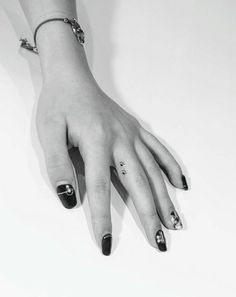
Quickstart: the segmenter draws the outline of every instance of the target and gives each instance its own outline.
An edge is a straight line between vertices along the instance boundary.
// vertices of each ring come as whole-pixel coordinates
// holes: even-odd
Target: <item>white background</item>
[[[94,243],[87,213],[87,199],[82,207],[72,210],[64,209],[49,186],[40,149],[35,132],[34,117],[37,100],[41,85],[39,61],[37,56],[19,49],[18,39],[25,36],[32,40],[32,35],[17,1],[4,0],[0,12],[0,160],[0,295],[6,297],[139,296],[177,297],[221,296],[236,297],[235,267],[236,239],[235,231],[236,209],[235,184],[236,178],[236,141],[235,137],[236,119],[235,79],[236,75],[236,2],[232,0],[112,0],[90,0],[78,1],[78,14],[80,22],[86,33],[86,50],[93,73],[103,89],[123,106],[138,117],[145,127],[163,140],[181,163],[191,188],[189,192],[169,188],[173,200],[184,221],[185,229],[181,231],[166,231],[169,249],[167,253],[161,253],[150,247],[132,215],[113,189],[112,195],[114,236],[114,247],[111,257],[104,257]]]

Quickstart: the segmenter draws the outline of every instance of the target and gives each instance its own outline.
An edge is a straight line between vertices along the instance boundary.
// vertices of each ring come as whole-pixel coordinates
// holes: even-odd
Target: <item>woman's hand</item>
[[[112,237],[112,232],[110,206],[110,169],[115,168],[120,181],[129,194],[133,201],[150,243],[153,247],[157,247],[162,251],[166,251],[166,243],[164,234],[161,227],[161,223],[172,230],[183,228],[181,221],[168,194],[161,170],[163,170],[172,184],[179,188],[187,189],[187,184],[179,165],[165,147],[150,133],[143,128],[134,117],[129,114],[103,92],[97,84],[89,68],[84,49],[77,41],[69,25],[59,21],[45,23],[37,32],[37,43],[43,78],[43,85],[38,105],[36,121],[39,137],[44,151],[47,169],[51,183],[63,204],[67,208],[72,208],[77,204],[76,193],[76,182],[72,163],[68,153],[68,145],[78,147],[84,162],[86,187],[90,206],[92,223],[96,240],[104,255],[109,255],[111,251]],[[62,17],[66,15],[73,15],[75,1],[47,1],[47,5],[34,0],[32,6],[30,1],[22,2],[33,27],[44,19],[52,17]],[[45,11],[41,17],[39,6]],[[58,6],[56,10],[54,6]]]
[[[39,101],[37,113],[37,125],[40,141],[44,151],[47,168],[50,180],[65,208],[72,208],[76,205],[75,188],[76,183],[73,168],[68,152],[68,145],[78,147],[85,165],[85,179],[95,237],[105,256],[111,253],[111,236],[112,232],[110,206],[110,166],[115,167],[120,180],[130,195],[132,199],[151,245],[158,248],[162,251],[166,251],[166,244],[164,234],[162,230],[161,223],[168,228],[173,230],[182,228],[182,223],[168,194],[166,186],[162,176],[161,169],[163,170],[172,184],[178,188],[187,189],[186,181],[179,165],[167,149],[150,133],[143,128],[135,118],[124,110],[100,89],[91,75],[82,78],[80,74],[64,72],[45,81]]]

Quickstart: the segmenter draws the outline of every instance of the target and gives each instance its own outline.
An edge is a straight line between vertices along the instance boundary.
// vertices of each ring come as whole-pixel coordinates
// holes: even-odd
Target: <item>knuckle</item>
[[[53,154],[46,154],[46,162],[48,170],[50,171],[61,170],[59,169],[64,168],[68,167],[68,162],[67,158],[64,155],[57,153]]]
[[[134,147],[136,141],[140,140],[139,139],[139,136],[136,130],[135,128],[135,130],[131,128],[126,130],[122,127],[118,133],[118,137],[121,142],[125,145],[131,145],[131,143]]]
[[[146,173],[141,172],[138,172],[135,176],[135,183],[138,187],[143,188],[143,187],[147,187],[149,184],[148,180],[145,174]]]
[[[108,213],[102,213],[96,214],[98,213],[94,214],[96,213],[92,214],[91,215],[91,219],[94,223],[101,222],[109,222],[110,224],[111,219],[111,215]]]
[[[116,146],[122,150],[127,149],[133,151],[134,151],[134,146],[132,141],[128,135],[124,133],[123,135],[123,133],[119,133],[119,135],[116,140]]]
[[[156,173],[160,174],[161,170],[160,172],[160,168],[157,162],[153,161],[151,161],[147,166],[147,171],[152,174],[156,174]]]
[[[109,127],[106,123],[100,122],[94,126],[92,130],[92,134],[95,140],[100,143],[100,142],[104,143],[103,142],[107,141],[107,138],[108,140],[111,133]]]
[[[52,142],[53,140],[56,136],[55,132],[59,130],[58,129],[60,126],[63,130],[64,124],[62,117],[51,115],[53,114],[50,114],[37,119],[36,120],[36,126],[40,141],[44,143],[45,142]]]
[[[150,210],[142,213],[140,216],[142,223],[147,226],[160,225],[160,220],[158,215],[156,211],[153,209],[154,210]]]
[[[107,127],[101,127],[100,125],[97,127],[95,127],[86,132],[87,133],[86,136],[83,132],[82,138],[85,145],[89,148],[92,146],[102,149],[111,144],[112,135],[110,129]]]
[[[58,125],[60,123],[62,123],[62,117],[57,114],[51,113],[47,113],[49,114],[45,114],[42,116],[38,115],[37,114],[36,121],[38,127],[52,127]]]
[[[93,189],[95,193],[100,194],[101,194],[105,193],[109,191],[109,185],[108,181],[104,178],[100,178],[96,179],[93,185]]]
[[[105,127],[104,126],[100,124],[101,125],[96,125],[94,129],[94,133],[97,137],[99,139],[104,139],[106,135]]]
[[[158,216],[156,211],[154,210],[150,211],[148,211],[144,213],[142,213],[142,216],[147,220],[151,220],[155,219],[156,220]]]

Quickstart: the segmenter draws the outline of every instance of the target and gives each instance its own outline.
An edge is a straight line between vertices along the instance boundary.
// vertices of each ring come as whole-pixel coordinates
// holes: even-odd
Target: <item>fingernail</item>
[[[156,234],[156,242],[159,249],[159,250],[163,252],[167,251],[166,241],[165,239],[164,232],[162,230],[158,230]]]
[[[76,198],[75,191],[72,185],[68,184],[64,184],[57,186],[57,194],[61,201],[64,207],[70,209],[74,207],[77,203]]]
[[[182,180],[183,188],[184,190],[188,190],[188,187],[186,179],[184,175],[182,175]]]
[[[112,241],[112,236],[111,234],[107,234],[103,236],[102,243],[102,253],[107,256],[110,255],[111,251]]]
[[[179,230],[183,228],[183,226],[180,218],[176,211],[172,211],[170,214],[171,218],[171,221],[173,225],[174,229]]]

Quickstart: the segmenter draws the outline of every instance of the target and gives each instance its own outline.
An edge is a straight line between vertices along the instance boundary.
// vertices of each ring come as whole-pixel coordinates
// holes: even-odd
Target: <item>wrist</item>
[[[37,48],[38,48],[42,71],[44,78],[61,75],[59,73],[67,72],[73,74],[77,74],[78,70],[84,72],[88,72],[89,68],[87,62],[85,52],[83,48],[77,39],[70,25],[60,20],[55,20],[50,22],[44,23],[39,29],[36,35]]]

